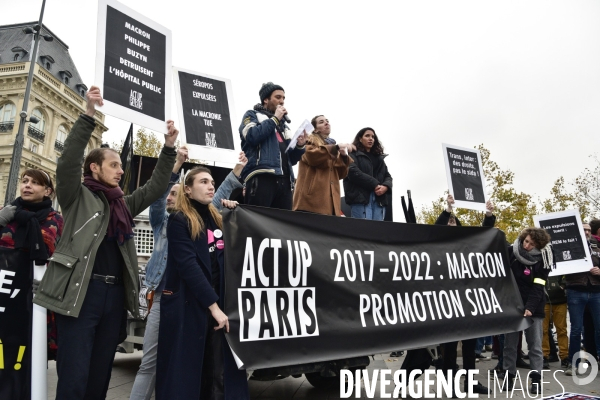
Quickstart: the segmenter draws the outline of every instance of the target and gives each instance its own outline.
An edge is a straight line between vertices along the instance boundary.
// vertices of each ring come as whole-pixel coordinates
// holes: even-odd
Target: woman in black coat
[[[545,297],[544,291],[546,281],[553,264],[552,248],[550,242],[550,237],[544,229],[530,227],[523,230],[512,246],[508,248],[510,267],[524,304],[524,317],[531,317],[532,324],[525,332],[529,354],[531,372],[529,376],[533,381],[529,392],[532,396],[541,393],[541,371],[543,367],[542,339],[543,333],[542,324],[544,319]],[[505,341],[503,353],[503,367],[508,375],[508,389],[512,389],[517,370],[516,365],[520,332],[505,333]]]
[[[245,370],[239,370],[225,338],[225,332],[229,331],[228,317],[222,311],[224,304],[224,271],[222,219],[215,207],[211,204],[214,196],[214,182],[207,168],[197,167],[189,171],[180,187],[176,202],[177,212],[170,215],[167,229],[168,243],[168,254],[164,289],[161,302],[157,363],[156,399],[192,399],[249,399],[248,387]]]
[[[345,201],[351,208],[351,217],[365,219],[382,221],[385,216],[385,208],[387,204],[387,191],[392,188],[392,179],[384,159],[387,155],[383,154],[383,148],[375,132],[372,128],[367,127],[360,130],[355,137],[353,144],[357,150],[350,153],[350,157],[355,161],[350,164],[348,175],[344,180]]]

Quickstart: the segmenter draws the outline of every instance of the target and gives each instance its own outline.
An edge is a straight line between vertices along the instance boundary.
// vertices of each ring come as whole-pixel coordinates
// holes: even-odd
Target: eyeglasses
[[[584,229],[584,232],[590,232],[591,234],[591,229]]]

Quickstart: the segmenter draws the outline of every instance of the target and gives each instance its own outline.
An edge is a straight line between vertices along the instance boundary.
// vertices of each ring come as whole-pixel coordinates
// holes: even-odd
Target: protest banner
[[[590,251],[578,210],[569,210],[552,213],[533,216],[535,226],[546,230],[551,237],[554,259],[556,266],[550,273],[551,276],[556,275],[562,275],[581,272],[588,272],[593,266]]]
[[[101,89],[105,105],[98,109],[104,113],[148,128],[156,132],[167,133],[166,121],[170,118],[171,72],[171,31],[131,9],[114,0],[98,0],[98,17],[95,82]]]
[[[0,399],[31,399],[32,347],[32,277],[33,269],[22,268],[23,265],[31,264],[27,252],[12,249],[0,248]]]
[[[236,127],[233,122],[234,108],[231,81],[227,79],[173,67],[173,73],[179,118],[181,122],[180,135],[182,142],[187,145],[190,158],[214,162],[222,162],[233,164],[238,161],[239,138]]]
[[[465,148],[442,143],[443,149],[449,192],[455,198],[455,206],[480,211],[486,211],[485,177],[483,171],[480,150]]]
[[[372,221],[240,205],[232,211],[224,211],[225,271],[225,313],[229,316],[230,333],[226,336],[239,364],[250,370],[363,356],[521,330],[528,326],[520,296],[510,269],[504,232],[492,228],[435,226]]]

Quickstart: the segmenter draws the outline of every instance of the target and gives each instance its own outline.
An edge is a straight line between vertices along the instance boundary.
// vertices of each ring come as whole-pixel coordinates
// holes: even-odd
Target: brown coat
[[[352,161],[351,157],[341,155],[336,145],[319,145],[318,138],[310,137],[307,142],[304,154],[299,163],[298,176],[293,199],[293,210],[307,211],[327,215],[341,216],[340,193],[340,186],[339,181],[347,176],[349,165]]]

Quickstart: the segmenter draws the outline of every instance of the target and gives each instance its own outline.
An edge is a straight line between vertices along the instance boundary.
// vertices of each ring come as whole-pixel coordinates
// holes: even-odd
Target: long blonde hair
[[[210,174],[212,173],[207,167],[199,166],[188,171],[188,172],[185,176],[183,184],[179,185],[177,200],[176,198],[175,208],[177,212],[181,212],[188,220],[188,226],[190,230],[192,239],[195,240],[199,238],[204,229],[204,225],[201,217],[192,204],[189,197],[185,191],[185,186],[192,187],[196,175],[203,172]],[[222,216],[213,204],[208,204],[208,208],[214,221],[221,230],[222,228]]]

